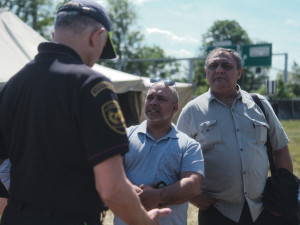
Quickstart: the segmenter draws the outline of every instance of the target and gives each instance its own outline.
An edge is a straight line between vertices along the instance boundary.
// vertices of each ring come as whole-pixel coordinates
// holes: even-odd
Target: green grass
[[[285,121],[281,121],[281,123],[287,134],[290,140],[289,145],[288,143],[290,154],[292,159],[294,170],[294,174],[299,177],[300,177],[300,120],[283,120]]]
[[[294,169],[294,174],[299,177],[300,177],[300,120],[283,120],[285,121],[281,121],[281,123],[288,136],[290,140],[289,145],[288,145],[292,160]],[[192,205],[190,203],[188,211],[188,225],[194,225],[198,224],[198,209]],[[105,217],[104,225],[113,225],[112,220],[113,222],[113,216],[110,210],[107,214],[106,219]]]

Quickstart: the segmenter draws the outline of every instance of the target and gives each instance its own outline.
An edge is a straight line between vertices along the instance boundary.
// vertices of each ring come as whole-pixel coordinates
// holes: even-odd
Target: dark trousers
[[[35,208],[27,207],[23,207],[19,205],[7,205],[2,215],[0,224],[3,225],[101,225],[101,222],[89,221],[84,220],[76,218],[76,216],[72,217],[71,216],[57,215],[47,211],[40,210]]]
[[[199,210],[198,217],[198,224],[201,225],[284,225],[282,222],[280,217],[276,217],[265,211],[263,211],[255,222],[252,221],[252,219],[251,214],[247,203],[245,200],[245,202],[240,219],[238,223],[233,221],[222,214],[212,205],[206,210]]]

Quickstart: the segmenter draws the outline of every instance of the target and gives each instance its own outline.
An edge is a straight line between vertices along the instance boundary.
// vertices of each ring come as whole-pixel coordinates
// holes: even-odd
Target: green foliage
[[[280,99],[290,99],[295,97],[295,95],[291,89],[288,85],[284,83],[283,79],[283,75],[282,73],[277,75],[276,84],[276,93],[275,98]]]
[[[207,79],[202,79],[201,83],[198,85],[196,91],[194,93],[195,97],[196,96],[200,95],[208,91],[209,87],[209,85]]]
[[[209,29],[207,33],[203,35],[203,47],[212,46],[213,42],[230,40],[233,44],[241,45],[242,44],[248,44],[252,43],[252,42],[248,36],[247,32],[239,25],[239,23],[234,20],[218,20],[214,22],[214,23]]]
[[[255,92],[259,89],[260,89],[262,85],[267,78],[267,75],[263,73],[262,74],[258,74],[254,72],[253,68],[245,68],[244,67],[243,72],[241,79],[238,82],[238,83],[242,88],[244,90],[248,92]]]
[[[144,62],[134,63],[128,63],[128,67],[131,68],[134,66],[136,70],[136,74],[142,76],[159,76],[163,78],[169,77],[174,73],[178,72],[178,68],[179,66],[177,62],[173,61],[168,63],[166,62],[156,62],[142,61]],[[168,58],[165,54],[163,49],[157,46],[151,47],[144,46],[139,49],[138,48],[137,54],[133,57],[140,59],[165,58]]]
[[[157,46],[150,47],[142,45],[144,37],[140,31],[134,29],[134,24],[136,24],[137,16],[134,6],[127,0],[108,0],[108,6],[107,10],[112,22],[112,38],[118,57],[116,60],[103,60],[99,61],[100,64],[130,73],[147,77],[152,76],[169,77],[173,73],[177,72],[179,67],[178,63],[174,62],[152,62],[148,61],[130,62],[130,59],[138,59],[161,58],[168,58],[165,54],[163,49]]]
[[[288,89],[289,89],[293,92],[296,97],[300,97],[300,66],[295,62],[293,62],[292,70],[293,71],[288,74],[289,77],[287,85]]]
[[[129,58],[130,55],[135,53],[135,49],[139,48],[142,40],[144,36],[139,32],[132,29],[132,25],[135,24],[137,17],[136,13],[132,4],[127,0],[107,0],[108,4],[107,10],[109,15],[111,19],[111,23],[112,27],[111,28],[113,32],[112,34],[112,38],[119,60]]]
[[[294,63],[293,61],[292,70],[288,75],[288,82],[286,83],[284,83],[283,78],[283,74],[282,72],[277,74],[276,83],[276,98],[291,98],[300,97],[300,66],[295,62]]]

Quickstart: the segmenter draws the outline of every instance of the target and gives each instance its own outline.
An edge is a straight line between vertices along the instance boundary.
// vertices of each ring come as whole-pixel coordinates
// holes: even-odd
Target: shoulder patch
[[[120,134],[124,134],[125,136],[126,132],[125,120],[124,118],[120,107],[118,102],[116,100],[112,100],[105,103],[102,107],[102,115],[105,121],[110,128],[114,131]]]
[[[95,97],[101,92],[106,89],[109,89],[115,92],[114,87],[115,86],[111,85],[113,84],[107,81],[102,81],[104,82],[101,82],[97,84],[90,90],[91,94]]]

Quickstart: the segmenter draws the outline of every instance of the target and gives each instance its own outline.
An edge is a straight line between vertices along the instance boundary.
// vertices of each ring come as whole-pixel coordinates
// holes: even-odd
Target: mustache
[[[152,110],[156,111],[160,110],[159,106],[155,106],[151,105],[152,106],[148,106],[146,109],[146,111],[151,111]]]

